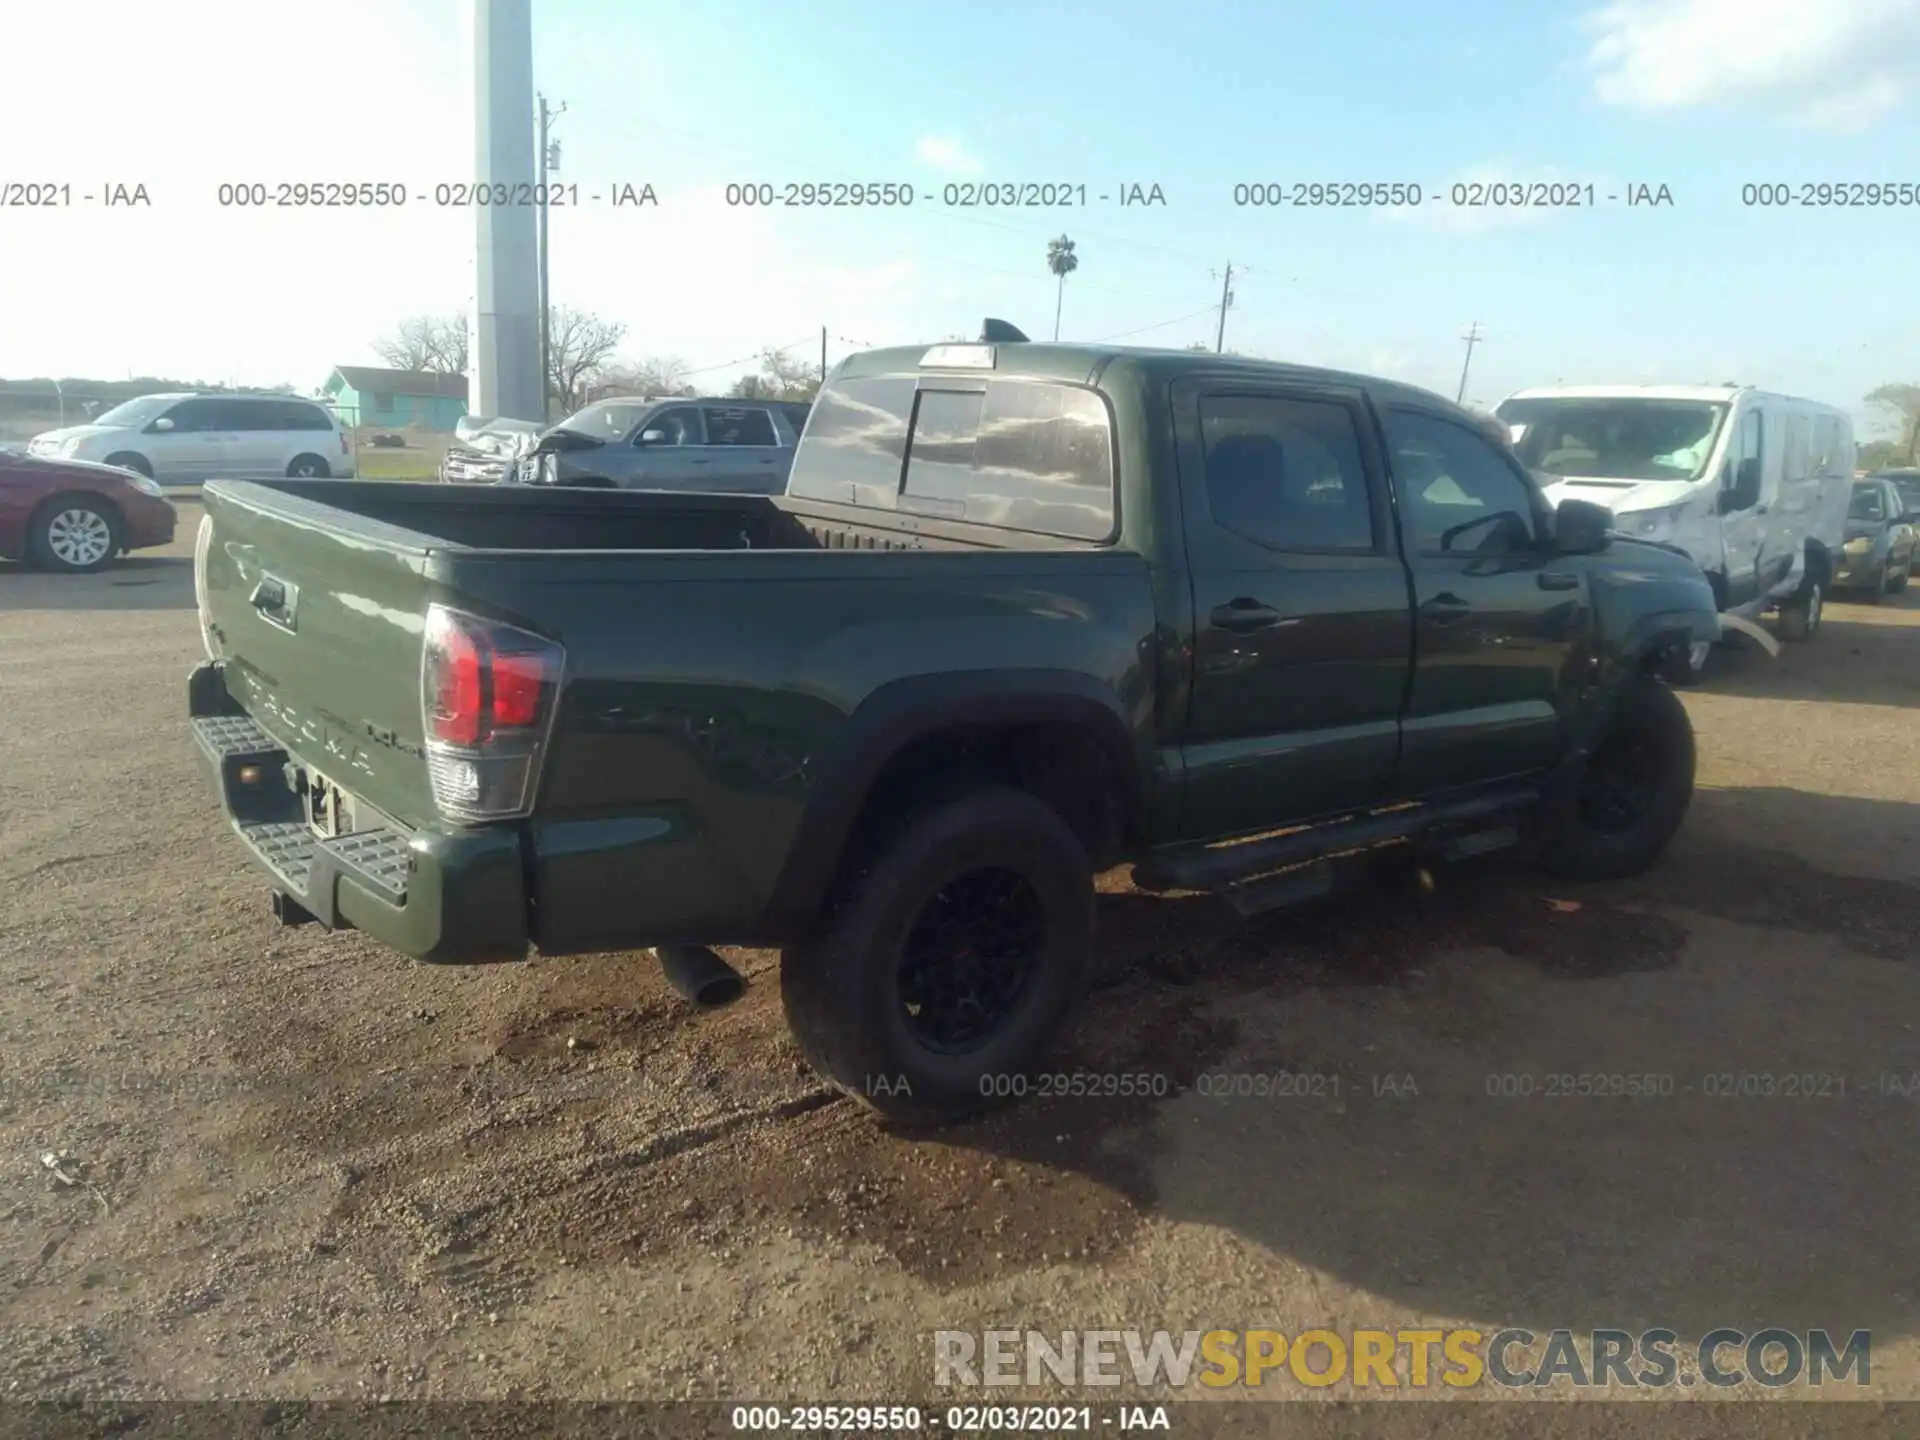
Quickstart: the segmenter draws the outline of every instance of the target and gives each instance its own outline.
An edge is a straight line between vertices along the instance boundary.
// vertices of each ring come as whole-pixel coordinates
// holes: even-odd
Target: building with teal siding
[[[321,393],[345,426],[389,429],[413,428],[452,433],[458,420],[467,413],[468,380],[464,375],[355,366],[336,366]]]

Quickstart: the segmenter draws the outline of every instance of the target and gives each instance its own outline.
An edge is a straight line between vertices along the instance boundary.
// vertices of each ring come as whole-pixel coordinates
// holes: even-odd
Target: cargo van
[[[1776,609],[1782,639],[1808,639],[1816,632],[1842,549],[1856,453],[1851,419],[1844,411],[1821,403],[1740,386],[1597,385],[1521,389],[1495,407],[1525,465],[1542,476],[1553,502],[1578,497],[1613,509],[1619,532],[1683,548],[1709,576],[1722,612],[1751,620]]]

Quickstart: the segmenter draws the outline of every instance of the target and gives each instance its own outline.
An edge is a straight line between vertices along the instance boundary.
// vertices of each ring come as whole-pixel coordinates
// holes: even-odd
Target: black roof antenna
[[[1008,322],[990,317],[983,321],[981,333],[979,339],[981,343],[1011,343],[1028,342],[1029,337]]]

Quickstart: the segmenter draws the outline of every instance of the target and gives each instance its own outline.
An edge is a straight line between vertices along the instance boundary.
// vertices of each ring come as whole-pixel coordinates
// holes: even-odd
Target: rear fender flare
[[[767,940],[785,939],[804,929],[827,896],[863,812],[885,767],[914,743],[947,732],[983,727],[1044,723],[1077,726],[1101,749],[1123,788],[1122,802],[1130,841],[1144,822],[1147,766],[1119,697],[1093,677],[1070,671],[1009,669],[954,672],[900,679],[876,689],[851,713],[837,754],[806,805],[760,928]]]

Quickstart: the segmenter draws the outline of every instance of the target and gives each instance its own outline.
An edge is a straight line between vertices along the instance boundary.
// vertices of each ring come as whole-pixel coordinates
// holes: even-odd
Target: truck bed
[[[1087,549],[1079,542],[836,505],[764,496],[479,485],[408,485],[376,481],[288,480],[267,483],[221,485],[222,492],[251,503],[290,511],[311,524],[338,526],[338,511],[375,523],[386,541],[407,548],[513,552],[679,550],[881,550]]]

